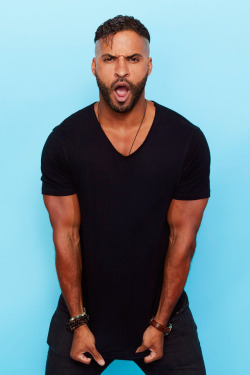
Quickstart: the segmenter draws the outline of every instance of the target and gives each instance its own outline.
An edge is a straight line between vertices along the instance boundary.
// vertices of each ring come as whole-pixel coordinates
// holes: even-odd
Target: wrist
[[[84,306],[84,312],[75,316],[71,317],[67,323],[68,328],[72,331],[73,331],[79,327],[89,322],[89,316],[86,311],[86,309]]]
[[[88,325],[89,324],[85,323],[79,326],[73,330],[74,335],[80,334],[80,335],[88,329],[89,329]]]
[[[172,328],[172,324],[170,323],[166,324],[168,325],[163,325],[159,322],[158,322],[154,316],[152,316],[149,323],[155,328],[165,334],[164,335],[164,336],[168,335],[171,332]]]
[[[85,307],[83,307],[83,309],[82,313],[80,313],[75,315],[71,315],[70,321],[73,321],[78,319],[80,318],[84,318],[82,317],[87,316],[87,312]]]
[[[162,316],[156,314],[154,317],[155,320],[159,323],[164,326],[167,326],[168,322],[168,318],[165,317],[164,319]]]
[[[70,308],[68,308],[71,318],[72,317],[74,317],[78,315],[83,314],[86,310],[82,303],[80,304],[76,304],[78,305]]]
[[[78,316],[78,317],[83,315],[85,313],[84,309],[80,310],[75,310],[72,314],[70,311],[70,318],[68,319],[71,319]]]

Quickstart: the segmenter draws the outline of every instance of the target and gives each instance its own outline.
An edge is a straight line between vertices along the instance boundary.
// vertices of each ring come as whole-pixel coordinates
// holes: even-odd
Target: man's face
[[[105,101],[114,111],[122,113],[130,111],[138,101],[144,90],[148,76],[151,72],[152,68],[152,58],[149,58],[149,44],[146,38],[144,38],[133,31],[127,30],[116,33],[113,37],[109,36],[108,41],[101,39],[96,42],[95,57],[92,62],[92,71],[96,78],[100,93]]]

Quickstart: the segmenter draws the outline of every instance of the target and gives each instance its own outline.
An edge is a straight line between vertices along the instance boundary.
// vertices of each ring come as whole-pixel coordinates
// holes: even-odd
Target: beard
[[[110,87],[106,86],[103,81],[102,82],[95,69],[95,74],[98,87],[103,98],[110,108],[116,112],[123,113],[129,112],[135,105],[138,101],[141,95],[142,94],[146,84],[148,76],[148,71],[146,74],[143,79],[136,84],[133,84],[126,79],[123,78],[119,79],[113,83]],[[113,91],[113,89],[114,85],[118,82],[125,82],[129,84],[130,85],[130,89],[131,97],[130,102],[127,104],[123,103],[119,104],[114,103],[111,98],[111,95]]]

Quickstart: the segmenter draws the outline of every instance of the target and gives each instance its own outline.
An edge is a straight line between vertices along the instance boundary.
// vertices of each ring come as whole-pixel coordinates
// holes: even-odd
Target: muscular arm
[[[44,203],[48,211],[50,220],[53,230],[53,239],[56,252],[56,256],[55,260],[57,273],[60,286],[69,310],[71,316],[75,316],[83,312],[82,289],[81,285],[82,263],[79,230],[81,218],[80,215],[80,209],[77,194],[66,196],[59,196],[43,195]]]
[[[171,314],[183,290],[189,273],[190,265],[196,246],[196,236],[199,229],[204,211],[208,201],[208,197],[204,199],[192,200],[172,200],[167,215],[167,220],[170,228],[169,245],[164,265],[164,275],[160,301],[155,319],[161,324],[165,326],[168,322]]]
[[[57,196],[43,195],[44,202],[49,214],[50,221],[53,229],[53,240],[55,245],[56,255],[56,268],[61,289],[63,294],[71,316],[75,316],[84,312],[83,307],[81,279],[82,273],[82,262],[80,238],[79,231],[81,219],[80,210],[77,194],[66,196]],[[85,364],[90,364],[92,359],[87,357],[84,353],[89,352],[98,364],[102,366],[106,363],[97,349],[95,345],[95,338],[93,334],[86,323],[74,330],[73,339],[70,354],[71,358]]]

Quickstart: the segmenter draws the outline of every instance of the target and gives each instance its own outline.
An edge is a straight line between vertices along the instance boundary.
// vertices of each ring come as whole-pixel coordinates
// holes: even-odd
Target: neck
[[[124,128],[124,129],[136,127],[141,120],[143,116],[145,111],[146,101],[144,96],[141,96],[140,98],[133,108],[128,112],[124,113],[120,113],[115,111],[110,108],[108,104],[107,104],[100,95],[100,101],[97,105],[97,115],[98,113],[98,105],[99,107],[99,119],[102,125],[107,124],[107,127],[115,129],[119,129]]]

